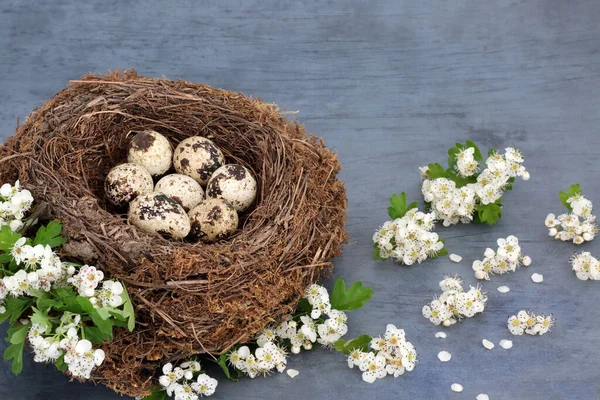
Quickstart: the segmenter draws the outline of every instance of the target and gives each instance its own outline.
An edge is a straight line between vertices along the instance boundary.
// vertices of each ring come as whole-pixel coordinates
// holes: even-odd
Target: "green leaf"
[[[123,284],[124,288],[123,292],[121,296],[124,301],[123,306],[123,314],[127,320],[127,326],[129,331],[133,331],[135,327],[135,311],[132,303],[126,288]]]
[[[374,243],[373,248],[373,259],[376,260],[380,260],[382,259],[380,255],[380,250],[377,244],[378,243]]]
[[[304,298],[303,298],[298,302],[297,307],[298,314],[299,313],[309,313],[312,311],[312,307],[309,302],[308,299]]]
[[[35,312],[32,314],[30,319],[32,323],[38,324],[42,326],[44,330],[44,332],[48,334],[51,333],[52,325],[51,319],[48,315],[47,312],[44,312],[34,307],[31,309]]]
[[[365,334],[351,340],[340,339],[334,343],[334,349],[347,355],[351,352],[356,349],[366,352],[369,350],[369,345],[373,337]]]
[[[448,255],[448,250],[444,247],[437,253],[436,257]]]
[[[55,362],[55,366],[59,371],[63,372],[67,370],[68,366],[64,361],[64,354],[62,354]]]
[[[356,282],[353,284],[346,290],[345,280],[339,276],[335,282],[334,287],[332,291],[330,300],[332,308],[342,311],[354,310],[362,308],[367,301],[369,301],[374,292],[372,288],[362,286],[362,282]]]
[[[23,359],[24,341],[20,343],[12,344],[5,349],[3,357],[6,360],[12,360],[12,365],[11,369],[13,374],[17,375],[22,372],[23,364]]]
[[[491,203],[486,205],[480,204],[477,207],[477,214],[481,223],[486,223],[490,225],[495,225],[501,216],[501,205],[495,203]]]
[[[495,149],[489,149],[488,152],[488,157],[489,157],[495,154],[496,152],[497,154],[497,150]]]
[[[61,224],[57,221],[52,221],[46,226],[41,226],[38,230],[34,239],[33,244],[34,246],[39,244],[42,245],[48,245],[53,248],[58,247],[65,243],[67,239],[61,236],[60,237],[63,228]]]
[[[446,177],[446,170],[438,163],[433,163],[428,165],[427,175],[430,179],[434,179]]]
[[[448,168],[453,171],[456,167],[457,163],[457,156],[464,148],[464,146],[460,143],[456,143],[456,145],[448,150]]]
[[[14,245],[21,237],[21,235],[12,231],[8,225],[5,225],[0,228],[0,250],[1,250],[7,253],[10,253]]]
[[[238,379],[232,377],[230,373],[229,367],[227,366],[228,356],[229,353],[225,353],[220,355],[218,360],[217,362],[219,366],[220,366],[227,378],[233,381],[238,381]]]
[[[418,208],[418,203],[415,201],[411,203],[407,206],[406,203],[406,196],[405,192],[402,192],[399,197],[397,194],[393,194],[390,199],[390,207],[388,207],[388,215],[393,219],[401,218],[405,215],[407,211],[414,208]]]
[[[581,192],[580,184],[573,184],[575,185],[571,185],[568,189],[567,192],[560,191],[559,193],[559,197],[562,203],[569,211],[570,212],[572,212],[572,208],[571,205],[566,201],[570,198],[576,195],[576,194],[580,194]]]
[[[166,399],[167,394],[165,390],[166,389],[161,386],[156,386],[151,389],[150,390],[150,394],[142,398],[141,400],[162,400]]]
[[[99,314],[98,310],[103,310],[102,313],[106,312],[107,316],[109,312],[105,309],[95,309],[89,299],[85,297],[79,296],[76,299],[77,303],[81,306],[82,310],[86,313],[91,317],[93,322],[100,330],[103,333],[111,338],[112,338],[112,331],[113,323],[110,319],[104,318]]]
[[[103,343],[105,339],[109,338],[109,336],[103,333],[98,327],[86,326],[84,328],[84,332],[85,338],[95,344],[99,344]]]
[[[28,309],[31,304],[31,299],[23,297],[9,297],[4,300],[5,304],[6,312],[0,315],[0,323],[4,322],[8,318],[11,325],[18,320],[24,312]]]
[[[7,332],[7,339],[11,344],[15,344],[24,343],[26,337],[30,327],[29,323],[24,325],[10,327]]]

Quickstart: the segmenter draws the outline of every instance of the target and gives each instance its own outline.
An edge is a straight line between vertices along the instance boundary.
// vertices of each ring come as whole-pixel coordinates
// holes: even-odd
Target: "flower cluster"
[[[174,397],[175,400],[197,400],[202,396],[209,396],[215,393],[218,381],[204,373],[201,369],[201,364],[197,361],[192,360],[185,362],[174,368],[172,363],[165,364],[162,369],[163,374],[159,379],[159,383],[166,391],[168,396]]]
[[[535,334],[543,335],[551,331],[551,328],[555,326],[556,321],[552,314],[545,316],[541,314],[537,316],[531,311],[521,310],[519,313],[508,318],[508,330],[514,335],[522,335],[526,333],[530,335],[537,335]]]
[[[439,163],[420,168],[423,179],[422,193],[426,202],[430,204],[431,209],[435,214],[437,220],[442,220],[444,227],[459,223],[471,223],[476,214],[481,222],[495,223],[500,216],[499,203],[504,191],[510,188],[513,181],[518,176],[527,181],[530,176],[523,165],[524,159],[522,153],[514,148],[506,148],[505,153],[491,152],[485,163],[486,167],[478,175],[480,152],[473,143],[467,142],[468,147],[458,144],[456,148],[451,149],[450,169],[445,171]],[[492,204],[498,207],[488,206]]]
[[[329,294],[325,288],[319,285],[313,284],[306,289],[305,298],[311,310],[295,317],[290,317],[278,325],[266,328],[257,335],[257,347],[253,353],[248,346],[243,346],[230,352],[228,358],[230,365],[251,378],[261,375],[266,375],[275,370],[282,373],[286,368],[287,363],[286,348],[290,348],[291,353],[298,354],[302,349],[311,350],[315,342],[325,347],[331,348],[347,331],[347,317],[344,312],[332,308],[330,301]]]
[[[369,344],[370,351],[364,351],[359,348],[351,350],[348,356],[348,365],[351,369],[356,365],[362,372],[362,378],[365,382],[372,383],[377,379],[381,379],[388,375],[396,377],[403,375],[405,371],[412,371],[417,361],[417,354],[414,347],[405,337],[405,333],[403,329],[399,329],[389,323],[386,328],[385,336],[372,338]]]
[[[460,277],[457,276],[453,277],[446,277],[439,284],[443,294],[423,307],[422,312],[423,316],[429,319],[433,324],[438,325],[450,326],[463,318],[469,318],[483,312],[487,301],[487,296],[481,290],[479,286],[475,287],[471,286],[469,291],[465,292],[462,286],[462,281]]]
[[[570,261],[578,279],[583,280],[600,280],[600,261],[588,252],[583,252],[573,256]]]
[[[490,248],[485,249],[483,260],[475,260],[472,265],[476,278],[482,280],[490,280],[490,275],[496,274],[501,275],[511,271],[514,272],[520,265],[529,266],[531,263],[531,258],[523,254],[517,237],[510,235],[506,239],[502,238],[497,240],[498,248],[496,252]]]
[[[546,217],[545,224],[549,230],[549,235],[559,240],[566,241],[571,241],[577,245],[593,240],[598,231],[595,220],[596,216],[592,214],[593,207],[592,202],[584,197],[579,189],[579,185],[574,185],[569,188],[569,193],[561,192],[561,197],[570,212],[562,214],[557,217],[551,213]]]
[[[12,247],[11,254],[16,264],[23,267],[17,271],[14,275],[2,278],[3,283],[10,295],[17,297],[25,294],[29,295],[33,291],[41,290],[47,292],[54,288],[58,287],[65,286],[67,279],[75,273],[75,268],[62,262],[58,256],[48,244],[44,246],[39,244],[34,246],[26,244],[27,238],[21,237],[16,241]]]
[[[433,213],[424,213],[413,207],[405,213],[403,217],[386,222],[373,234],[373,241],[379,250],[379,256],[383,259],[392,258],[395,262],[407,265],[411,265],[416,262],[421,263],[429,257],[434,257],[440,253],[444,246],[437,234],[430,231],[433,229],[435,216]]]
[[[105,355],[103,350],[99,349],[93,349],[92,344],[89,340],[79,338],[78,332],[82,331],[81,318],[80,314],[73,314],[69,312],[65,312],[60,318],[60,324],[50,336],[45,334],[46,328],[39,324],[32,324],[28,332],[28,338],[34,353],[34,361],[42,363],[51,362],[55,362],[62,356],[64,361],[67,365],[69,371],[73,377],[89,379],[92,371],[96,367],[101,365],[104,360]]]
[[[22,220],[30,208],[33,202],[32,194],[27,190],[21,188],[18,179],[13,186],[7,183],[0,187],[0,226],[8,225],[12,231],[16,231],[24,225]]]

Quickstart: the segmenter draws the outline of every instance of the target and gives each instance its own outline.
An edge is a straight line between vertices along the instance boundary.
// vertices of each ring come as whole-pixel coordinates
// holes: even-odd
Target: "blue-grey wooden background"
[[[344,167],[340,177],[347,182],[350,244],[336,263],[335,275],[343,275],[347,281],[361,280],[375,289],[373,300],[362,310],[350,313],[349,336],[384,332],[387,322],[401,326],[420,353],[418,368],[402,377],[382,379],[371,385],[362,382],[359,371],[348,369],[342,355],[322,350],[290,358],[289,366],[301,372],[293,381],[286,374],[234,383],[221,379],[215,399],[238,398],[267,399],[395,398],[402,399],[474,399],[478,393],[488,393],[491,399],[599,399],[600,282],[576,280],[567,262],[576,247],[548,238],[543,223],[546,213],[561,211],[556,192],[577,181],[600,208],[600,53],[600,4],[595,0],[507,0],[485,1],[450,0],[246,1],[142,1],[4,0],[0,2],[0,135],[11,136],[17,121],[73,80],[88,72],[101,73],[118,68],[136,68],[140,74],[198,81],[262,98],[298,113],[296,117],[337,151]],[[393,192],[406,191],[413,200],[419,197],[418,165],[444,159],[448,146],[467,139],[473,139],[483,147],[521,147],[532,177],[529,182],[518,181],[513,192],[506,193],[504,215],[498,226],[457,226],[439,230],[450,250],[465,257],[459,265],[443,258],[409,268],[371,261],[371,234],[386,218],[387,199]],[[475,283],[470,263],[498,238],[516,234],[533,260],[532,266],[484,284],[490,295],[486,314],[449,329],[447,340],[434,339],[437,329],[420,315],[421,306],[438,290],[438,282],[444,273],[461,273],[468,283]],[[72,382],[51,368],[35,364],[27,357],[25,373],[13,378],[7,362],[0,362],[0,398],[8,400],[119,399],[106,388]],[[559,323],[554,332],[544,337],[515,337],[512,350],[484,350],[480,340],[510,338],[505,318],[523,308],[555,313]],[[435,355],[444,348],[454,354],[451,362],[442,365]],[[466,388],[460,395],[449,391],[451,382],[459,382]],[[529,277],[534,272],[545,274],[544,284],[534,284]],[[600,253],[600,238],[582,248]],[[506,284],[513,290],[503,296],[495,289]]]

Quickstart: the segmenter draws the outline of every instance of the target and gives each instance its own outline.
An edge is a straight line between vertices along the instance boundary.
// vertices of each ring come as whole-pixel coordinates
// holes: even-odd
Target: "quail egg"
[[[152,177],[146,169],[138,165],[129,163],[125,163],[117,166],[110,170],[105,179],[105,194],[110,203],[117,206],[125,206],[132,200],[139,195],[152,192],[153,190],[153,182]]]
[[[215,145],[212,141],[203,137],[197,136],[185,139],[176,147],[173,158],[173,162],[176,172],[189,176],[196,180],[200,184],[205,186],[213,172],[226,162],[223,154]]]
[[[147,130],[136,134],[130,142],[128,153],[128,162],[140,165],[146,168],[152,176],[158,176],[167,172],[171,168],[172,152],[172,148],[168,139],[159,133],[151,130]]]
[[[206,191],[207,197],[214,198],[221,198],[227,200],[237,211],[242,212],[246,210],[255,200],[257,193],[257,183],[251,172],[244,166],[237,164],[227,164],[222,166],[213,173],[207,186]]]
[[[169,236],[175,238],[183,238],[189,234],[191,228],[189,219],[185,211],[181,205],[163,193],[157,192],[141,195],[130,203],[128,219],[135,226],[142,231],[148,233],[157,233]]]
[[[238,226],[239,221],[237,212],[233,206],[223,199],[206,199],[201,203],[190,211],[191,235],[196,239],[202,240],[203,242],[210,243],[225,239],[235,232]]]
[[[180,174],[170,174],[160,179],[155,186],[155,191],[163,193],[176,201],[183,206],[184,210],[188,212],[197,205],[204,199],[204,191],[200,185],[192,178],[188,176]]]

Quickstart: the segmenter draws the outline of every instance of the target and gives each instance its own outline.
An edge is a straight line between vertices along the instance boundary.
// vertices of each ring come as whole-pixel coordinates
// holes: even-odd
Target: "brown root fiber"
[[[93,379],[123,394],[138,396],[146,394],[158,369],[165,363],[201,353],[220,354],[236,344],[250,341],[268,323],[293,310],[304,289],[332,267],[330,259],[341,254],[341,244],[348,238],[344,226],[347,205],[344,185],[335,177],[340,169],[338,158],[325,147],[321,139],[307,134],[302,126],[281,116],[276,106],[235,93],[189,82],[144,78],[131,71],[100,76],[88,75],[74,82],[30,115],[22,126],[0,148],[0,180],[7,183],[18,178],[37,200],[48,203],[52,216],[63,223],[69,242],[63,249],[63,256],[93,264],[125,283],[136,308],[137,325],[134,332],[117,328],[112,343],[105,345],[106,360]],[[111,167],[126,161],[126,149],[131,137],[128,132],[153,129],[168,137],[174,146],[187,137],[199,135],[211,138],[223,151],[228,160],[241,163],[253,171],[260,183],[257,204],[241,217],[241,228],[230,240],[211,245],[171,240],[143,233],[127,223],[123,210],[114,210],[108,205],[103,192],[104,178]]]

